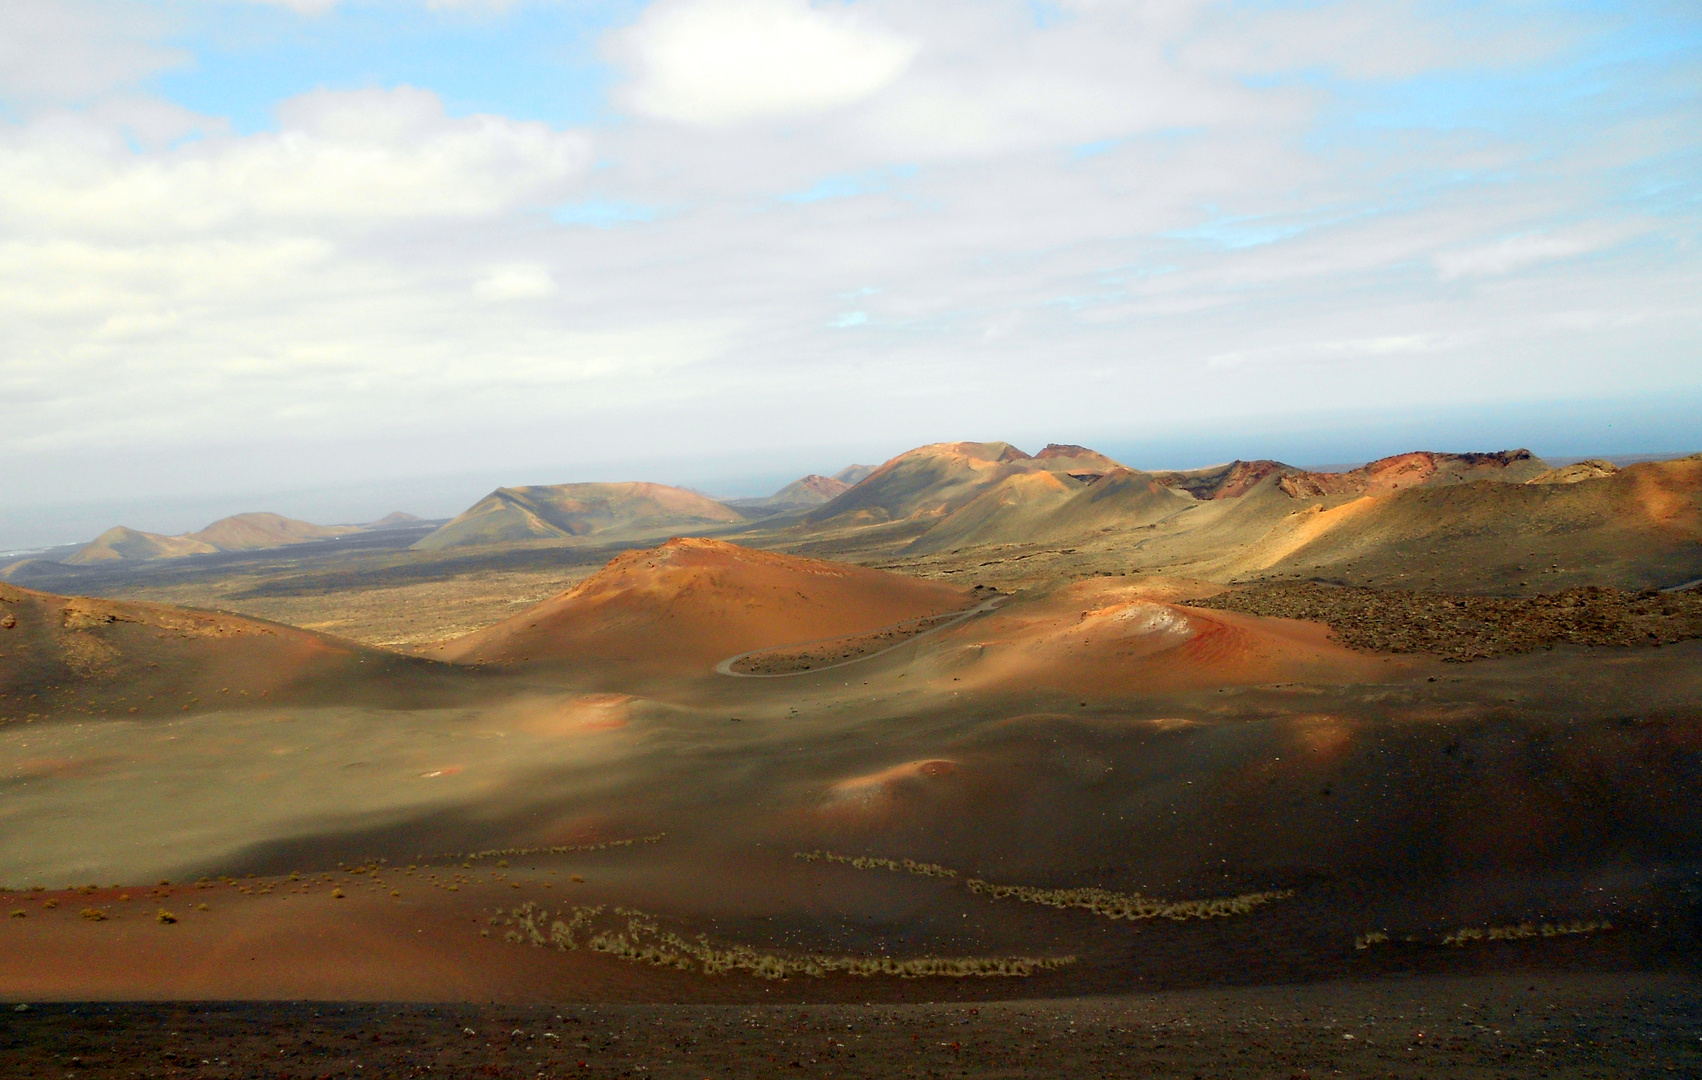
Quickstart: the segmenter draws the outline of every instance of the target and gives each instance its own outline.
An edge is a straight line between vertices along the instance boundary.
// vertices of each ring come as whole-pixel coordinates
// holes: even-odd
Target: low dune
[[[865,633],[889,625],[963,609],[972,603],[972,590],[853,566],[753,550],[713,540],[675,539],[658,548],[622,554],[577,587],[497,625],[442,646],[430,655],[461,663],[568,664],[664,674],[702,674],[729,655],[750,650]]]
[[[978,689],[1050,688],[1092,697],[1110,694],[1155,693],[1212,687],[1298,681],[1344,683],[1376,679],[1409,669],[1411,665],[1356,652],[1334,641],[1325,625],[1194,608],[1145,595],[1139,588],[1084,581],[1053,596],[1012,604],[958,630],[947,632],[932,649],[941,676]]]

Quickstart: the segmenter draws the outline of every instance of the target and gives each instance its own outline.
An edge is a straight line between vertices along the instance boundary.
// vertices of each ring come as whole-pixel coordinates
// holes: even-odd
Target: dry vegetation
[[[1385,931],[1369,931],[1355,939],[1354,949],[1360,951],[1398,943],[1408,945],[1437,945],[1456,948],[1471,944],[1563,938],[1604,933],[1615,929],[1614,924],[1606,920],[1575,920],[1558,923],[1539,923],[1526,921],[1515,924],[1484,927],[1461,927],[1434,939],[1415,935],[1394,939]]]
[[[959,872],[937,864],[917,862],[908,858],[900,860],[862,856],[851,856],[817,850],[816,851],[795,853],[794,858],[812,862],[824,861],[848,865],[858,869],[884,869],[895,872],[901,872],[924,876],[947,878],[956,878]]]
[[[1164,900],[1094,888],[1046,889],[1017,885],[1000,885],[973,878],[964,882],[971,891],[998,899],[1013,898],[1023,902],[1063,909],[1083,909],[1103,917],[1116,920],[1135,920],[1166,919],[1175,921],[1218,918],[1247,914],[1264,905],[1291,898],[1296,894],[1292,889],[1248,893],[1227,897],[1177,901]]]
[[[577,906],[555,916],[529,902],[491,919],[494,925],[507,926],[506,941],[538,947],[548,945],[564,951],[586,949],[630,961],[711,975],[740,971],[762,978],[778,980],[793,976],[824,977],[828,975],[971,978],[978,977],[1023,977],[1073,964],[1077,957],[920,957],[904,959],[889,957],[767,952],[744,945],[717,943],[702,935],[689,940],[658,925],[648,913],[616,906],[606,916],[604,906]]]
[[[665,838],[665,832],[647,836],[607,841],[592,844],[501,848],[462,853],[451,853],[420,857],[421,862],[450,861],[469,861],[490,858],[503,858],[527,855],[580,853],[632,846],[636,844],[654,844]]]
[[[1539,938],[1553,938],[1600,933],[1613,930],[1613,925],[1606,921],[1575,921],[1556,924],[1523,922],[1515,925],[1480,928],[1468,927],[1460,928],[1441,938],[1441,944],[1456,947],[1478,942],[1511,941]]]
[[[1113,920],[1169,919],[1175,921],[1218,918],[1244,914],[1271,903],[1292,898],[1296,893],[1291,889],[1248,893],[1230,897],[1170,901],[1094,888],[1047,889],[1021,885],[997,884],[978,878],[965,878],[962,883],[974,894],[1064,909],[1082,909]],[[883,870],[952,879],[959,878],[959,872],[936,864],[863,856],[849,856],[820,850],[793,855],[798,859],[836,863],[862,870]]]
[[[1358,649],[1396,653],[1430,652],[1450,661],[1466,661],[1568,644],[1587,646],[1657,645],[1702,637],[1702,588],[1673,593],[1626,591],[1602,587],[1583,587],[1527,598],[1471,596],[1307,584],[1253,585],[1192,602],[1192,606],[1327,623],[1343,643]]]

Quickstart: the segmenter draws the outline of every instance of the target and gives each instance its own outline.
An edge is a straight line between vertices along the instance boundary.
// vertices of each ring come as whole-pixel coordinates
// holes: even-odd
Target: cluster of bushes
[[[974,877],[962,881],[971,892],[997,899],[1010,899],[1062,909],[1082,909],[1107,918],[1121,920],[1171,919],[1176,921],[1225,917],[1246,914],[1263,905],[1294,897],[1293,889],[1247,893],[1229,897],[1175,901],[1152,898],[1097,888],[1048,889],[1021,885],[998,884]],[[860,870],[880,869],[948,879],[958,879],[959,871],[935,864],[866,856],[851,856],[819,850],[795,853],[793,857],[812,862],[823,861],[847,865]]]
[[[1404,944],[1413,945],[1438,944],[1455,948],[1482,942],[1512,941],[1546,939],[1611,932],[1615,926],[1607,920],[1575,920],[1561,923],[1542,923],[1524,922],[1510,925],[1483,927],[1462,927],[1431,941],[1418,936],[1408,936],[1399,940]],[[1359,951],[1390,944],[1393,939],[1384,931],[1368,931],[1355,939],[1354,948]]]
[[[959,872],[937,864],[917,862],[907,858],[900,860],[863,856],[851,856],[817,850],[810,852],[796,852],[793,857],[811,862],[824,861],[849,865],[857,869],[883,869],[925,876],[945,878],[956,878]]]
[[[566,951],[585,949],[631,961],[711,975],[740,971],[768,980],[797,976],[824,977],[834,973],[865,977],[883,975],[904,978],[937,977],[1022,977],[1071,965],[1077,957],[920,957],[904,959],[882,956],[825,955],[813,953],[779,954],[737,944],[714,943],[703,934],[689,940],[658,925],[649,914],[633,909],[578,906],[555,916],[529,902],[492,919],[494,924],[507,926],[507,941],[539,947],[547,945]]]

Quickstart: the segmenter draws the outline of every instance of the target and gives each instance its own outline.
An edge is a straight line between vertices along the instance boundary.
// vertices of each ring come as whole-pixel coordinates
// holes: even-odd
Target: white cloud
[[[226,1],[284,7],[305,15],[319,15],[343,4],[346,0],[228,0]],[[523,2],[525,0],[416,0],[431,9],[480,8],[502,10]]]
[[[1694,384],[1702,244],[1688,162],[1702,145],[1702,121],[1675,65],[1657,92],[1564,94],[1566,65],[1552,64],[1503,127],[1358,124],[1354,111],[1394,73],[1481,67],[1531,50],[1461,33],[1450,9],[1376,2],[1285,11],[1178,0],[1066,4],[1066,18],[1037,20],[1024,0],[874,0],[744,4],[666,0],[614,35],[608,55],[629,67],[614,103],[628,114],[586,135],[498,115],[453,117],[424,89],[315,93],[283,104],[279,130],[246,135],[113,82],[78,108],[33,104],[0,126],[0,403],[0,506],[24,483],[44,492],[90,485],[192,484],[203,461],[302,485],[383,459],[396,474],[491,469],[497,483],[574,479],[573,463],[641,453],[656,458],[852,441],[890,448],[939,437],[942,401],[988,436],[1094,442],[1096,433],[1210,428],[1229,415],[1402,401],[1416,404],[1598,393],[1607,356],[1634,356],[1610,375],[1625,394]],[[1427,81],[1388,96],[1402,106],[1436,87]]]
[[[553,295],[558,289],[548,266],[533,264],[491,267],[473,286],[473,295],[486,300],[504,300],[533,299]]]
[[[1626,239],[1630,234],[1626,229],[1598,226],[1551,232],[1538,232],[1508,237],[1492,242],[1436,253],[1433,260],[1441,279],[1502,275],[1536,264],[1569,258],[1602,250]]]
[[[612,44],[613,53],[634,67],[635,80],[625,93],[630,106],[643,114],[680,123],[714,126],[817,113],[866,99],[894,81],[913,60],[919,46],[846,10],[812,6],[803,0],[664,0],[648,9],[636,24],[619,35]]]
[[[203,231],[238,223],[283,223],[333,219],[370,224],[419,217],[470,218],[497,214],[528,198],[539,198],[584,170],[590,158],[589,142],[583,136],[495,116],[448,118],[434,93],[409,88],[347,92],[320,91],[286,102],[280,109],[282,131],[237,138],[209,138],[162,153],[135,155],[111,131],[96,128],[75,117],[52,118],[0,138],[0,220],[18,229],[148,235],[186,230]]]
[[[168,25],[158,12],[130,5],[101,4],[92,0],[7,0],[0,4],[0,96],[23,101],[81,100],[130,84],[147,75],[187,63],[187,52],[158,43]]]

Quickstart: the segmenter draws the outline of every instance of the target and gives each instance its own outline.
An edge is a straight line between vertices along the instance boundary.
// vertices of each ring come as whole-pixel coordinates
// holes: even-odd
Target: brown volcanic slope
[[[1018,544],[1028,542],[1062,541],[1094,534],[1125,532],[1151,526],[1199,503],[1185,492],[1158,483],[1153,477],[1114,464],[1103,474],[1046,472],[1019,473],[1009,477],[948,516],[905,549],[907,553],[937,552],[983,544]]]
[[[948,517],[1013,478],[1042,473],[1070,474],[1077,485],[1120,467],[1115,460],[1080,446],[1052,444],[1032,456],[1006,442],[933,444],[916,448],[886,462],[846,492],[804,517],[805,528],[841,528],[901,521],[929,523]],[[1006,501],[1031,506],[1069,488],[1042,480],[1014,484]],[[986,508],[973,515],[977,520]]]
[[[1120,463],[1096,451],[1078,445],[1053,443],[1046,446],[1033,457],[1046,469],[1080,475],[1103,474],[1123,467]]]
[[[973,591],[845,564],[798,558],[705,539],[674,539],[656,549],[624,553],[575,588],[495,626],[448,644],[432,654],[451,661],[542,664],[566,662],[609,670],[636,669],[660,673],[699,674],[729,655],[754,649],[862,633],[896,623],[966,608]]]
[[[687,490],[652,483],[630,482],[500,488],[415,544],[416,549],[429,551],[474,544],[597,536],[608,538],[655,536],[709,526],[737,523],[746,520],[735,509]]]
[[[1156,482],[1185,491],[1202,500],[1236,498],[1248,492],[1268,476],[1279,476],[1282,491],[1296,498],[1322,498],[1386,493],[1412,486],[1439,486],[1485,480],[1524,484],[1547,471],[1547,466],[1524,449],[1484,453],[1455,454],[1421,451],[1392,455],[1342,473],[1309,472],[1272,460],[1237,461],[1196,470],[1153,473]]]
[[[1383,458],[1356,469],[1341,473],[1294,472],[1284,476],[1281,485],[1285,492],[1300,498],[1342,495],[1383,494],[1410,487],[1432,487],[1486,480],[1508,483],[1527,483],[1549,472],[1547,465],[1526,450],[1520,449],[1490,453],[1448,454],[1420,451]]]
[[[217,547],[193,536],[173,536],[150,533],[119,526],[108,530],[64,560],[67,565],[90,565],[118,560],[150,560],[216,552]]]
[[[1010,475],[950,514],[906,548],[907,552],[932,552],[991,542],[1016,542],[1041,536],[1041,523],[1065,505],[1084,487],[1084,483],[1065,474],[1041,471]]]
[[[1221,581],[1318,578],[1336,583],[1422,588],[1451,592],[1528,592],[1589,585],[1634,589],[1671,586],[1702,576],[1702,458],[1643,463],[1618,472],[1551,473],[1524,450],[1490,454],[1401,454],[1343,474],[1310,474],[1271,462],[1240,462],[1190,474],[1146,474],[1118,468],[1076,487],[1077,473],[1053,483],[1020,467],[984,482],[978,495],[912,535],[887,537],[885,551],[913,562],[913,573],[945,575],[985,566],[1002,568],[977,572],[1008,585],[1045,585],[1085,573],[1168,573]],[[958,554],[983,545],[985,553]]]
[[[1385,496],[1367,496],[1327,509],[1318,503],[1284,519],[1247,549],[1230,568],[1245,574],[1260,571],[1421,586],[1433,581],[1517,590],[1593,584],[1632,589],[1673,585],[1702,576],[1702,455],[1674,461],[1637,464],[1606,478],[1567,484],[1475,483],[1402,489]]]
[[[1296,471],[1283,463],[1269,460],[1242,461],[1238,459],[1223,465],[1194,470],[1161,472],[1152,474],[1157,483],[1183,491],[1200,500],[1213,500],[1240,497],[1268,476]]]
[[[361,526],[323,526],[266,512],[253,512],[224,518],[196,532],[175,536],[147,533],[120,526],[109,530],[65,560],[67,565],[89,565],[117,560],[154,560],[225,551],[266,549],[339,536],[361,531]]]
[[[1402,662],[1355,652],[1332,640],[1324,625],[1192,608],[1176,601],[1176,587],[1163,582],[1123,584],[1099,580],[1081,581],[1050,595],[1018,601],[942,637],[930,648],[933,669],[972,688],[1008,690],[1046,688],[1090,697],[1305,680],[1316,683],[1380,682],[1408,673],[1425,662]]]
[[[877,524],[908,518],[939,518],[965,504],[1015,471],[1011,464],[1031,461],[1030,456],[1006,442],[982,443],[963,442],[934,444],[914,449],[887,461],[857,485],[805,517],[808,526]]]
[[[760,514],[772,514],[789,513],[816,507],[845,492],[852,485],[834,477],[810,474],[786,485],[770,496],[758,498],[744,498],[729,500],[727,504],[747,513]]]
[[[361,526],[324,526],[289,518],[274,513],[254,512],[235,515],[220,520],[188,536],[227,551],[263,549],[334,537],[361,531]]]
[[[60,596],[0,583],[0,718],[26,718],[66,712],[151,715],[295,700],[355,678],[381,680],[394,670],[431,666],[307,631],[238,616],[146,603]]]

